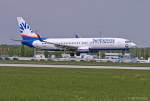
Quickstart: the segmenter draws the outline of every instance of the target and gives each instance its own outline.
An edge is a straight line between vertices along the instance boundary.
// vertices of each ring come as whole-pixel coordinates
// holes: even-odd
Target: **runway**
[[[119,66],[88,66],[74,65],[49,65],[35,64],[0,64],[0,67],[16,67],[21,68],[23,67],[32,68],[30,67],[35,68],[41,68],[39,67],[44,68],[84,68],[87,69],[85,68],[90,69],[119,69],[134,70],[150,70],[150,67],[133,67],[121,66],[123,67]]]

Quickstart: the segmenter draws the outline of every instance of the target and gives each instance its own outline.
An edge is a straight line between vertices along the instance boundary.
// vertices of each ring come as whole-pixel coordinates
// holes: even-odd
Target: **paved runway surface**
[[[50,68],[86,68],[101,69],[121,69],[136,70],[150,70],[150,67],[128,67],[122,66],[124,67],[118,66],[86,66],[72,65],[48,65],[34,64],[0,64],[0,67],[21,67],[19,68],[24,67],[26,67],[31,68],[29,67],[37,68],[41,67]]]

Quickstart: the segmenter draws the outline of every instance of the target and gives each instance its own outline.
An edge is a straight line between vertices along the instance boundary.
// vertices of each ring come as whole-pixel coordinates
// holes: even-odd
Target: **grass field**
[[[91,65],[95,66],[93,65],[98,66],[127,66],[134,67],[132,66],[141,67],[150,67],[150,63],[118,63],[106,62],[102,62],[88,61],[82,61],[78,62],[74,61],[0,61],[0,64],[51,64],[56,65],[54,64],[59,65]]]
[[[150,99],[150,71],[144,71],[124,70],[108,70],[86,69],[76,69],[42,68],[7,68],[3,67],[1,68],[0,69],[0,101],[149,101]]]

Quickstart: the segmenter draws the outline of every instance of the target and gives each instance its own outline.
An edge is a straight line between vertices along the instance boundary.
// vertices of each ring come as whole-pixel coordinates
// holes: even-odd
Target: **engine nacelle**
[[[81,52],[89,52],[89,47],[87,46],[83,46],[85,47],[78,47],[78,50],[76,51]]]

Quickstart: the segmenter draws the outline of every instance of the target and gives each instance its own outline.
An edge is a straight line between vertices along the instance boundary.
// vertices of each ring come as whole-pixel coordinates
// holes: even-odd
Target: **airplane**
[[[74,38],[41,38],[40,35],[34,32],[33,31],[30,26],[23,18],[24,17],[17,17],[17,19],[20,31],[20,35],[22,38],[21,42],[22,44],[30,47],[37,48],[44,50],[55,51],[71,51],[71,54],[69,55],[75,55],[73,54],[80,55],[80,53],[88,52],[92,51],[109,50],[129,50],[131,48],[136,47],[136,44],[133,42],[127,39],[121,38],[76,38],[78,37]]]

